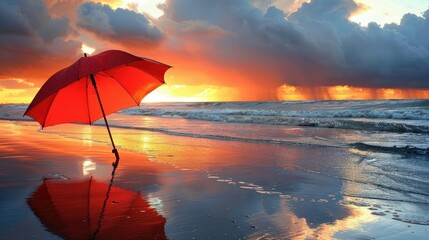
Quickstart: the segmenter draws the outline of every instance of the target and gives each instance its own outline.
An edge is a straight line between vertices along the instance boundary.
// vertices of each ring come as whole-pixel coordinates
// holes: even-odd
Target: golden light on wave
[[[285,101],[308,100],[359,100],[382,99],[425,99],[429,98],[429,90],[411,89],[379,88],[380,89],[370,88],[365,88],[353,87],[345,85],[341,86],[319,87],[302,87],[298,86],[282,85],[277,90],[277,99]]]

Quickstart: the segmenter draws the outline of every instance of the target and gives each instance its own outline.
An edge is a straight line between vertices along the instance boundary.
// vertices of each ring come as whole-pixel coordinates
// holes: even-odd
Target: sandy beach
[[[118,142],[121,158],[113,183],[113,187],[140,194],[157,216],[165,219],[163,236],[169,239],[384,239],[423,239],[428,233],[428,228],[423,222],[416,224],[400,218],[426,209],[428,205],[417,200],[412,204],[401,201],[384,202],[376,199],[363,201],[355,197],[361,192],[382,191],[359,179],[366,177],[357,167],[360,159],[348,150],[328,147],[289,146],[173,136],[151,131],[144,131],[139,135],[128,129],[115,128],[112,132]],[[111,163],[114,157],[109,146],[100,139],[107,138],[104,127],[67,124],[40,130],[37,123],[29,121],[9,121],[1,120],[0,125],[1,133],[0,138],[1,206],[0,239],[61,239],[50,226],[43,225],[47,220],[42,220],[26,202],[43,183],[43,178],[50,178],[54,181],[70,183],[86,181],[91,178],[101,183],[109,184],[112,168]],[[132,233],[122,233],[125,239],[140,238]],[[107,209],[111,203],[120,205],[121,201],[107,199]],[[135,220],[136,229],[145,224]],[[135,217],[127,215],[121,217],[130,218]]]

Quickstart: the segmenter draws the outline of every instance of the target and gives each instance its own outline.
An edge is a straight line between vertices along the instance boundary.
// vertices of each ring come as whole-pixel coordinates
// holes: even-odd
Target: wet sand
[[[397,239],[425,239],[429,231],[427,225],[418,225],[395,220],[395,216],[407,211],[400,205],[379,206],[376,199],[372,204],[360,202],[350,194],[372,188],[358,182],[360,172],[348,163],[359,162],[358,158],[345,149],[297,147],[201,139],[165,135],[148,131],[142,136],[135,136],[132,131],[124,129],[114,129],[113,133],[121,155],[121,161],[115,175],[113,187],[140,195],[158,215],[165,219],[164,234],[169,239],[347,239],[370,239],[374,238]],[[108,185],[111,176],[113,155],[109,146],[99,141],[108,137],[105,129],[96,126],[72,125],[63,125],[39,131],[38,123],[26,122],[0,121],[0,215],[0,239],[61,239],[41,217],[26,202],[43,183],[43,178],[72,183],[86,181],[91,178]],[[122,204],[125,200],[108,199],[107,208]],[[73,134],[80,135],[81,140],[70,138]],[[125,214],[124,219],[132,219],[135,215]],[[135,235],[123,233],[124,239]],[[138,227],[143,223],[136,220],[134,224]],[[53,134],[62,131],[63,135]]]

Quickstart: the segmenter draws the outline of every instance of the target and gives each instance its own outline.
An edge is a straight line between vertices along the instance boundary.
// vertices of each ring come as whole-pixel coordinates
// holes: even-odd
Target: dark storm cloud
[[[353,0],[314,0],[301,6],[298,10],[287,16],[284,11],[272,6],[265,11],[253,5],[251,1],[239,0],[200,1],[184,0],[175,0],[166,2],[164,18],[171,19],[177,22],[196,21],[205,21],[232,33],[229,37],[212,43],[216,53],[208,52],[217,62],[227,62],[238,68],[246,62],[246,69],[270,73],[279,77],[270,79],[263,79],[265,85],[274,87],[286,84],[313,86],[345,85],[366,87],[429,88],[429,10],[421,17],[410,14],[406,14],[399,25],[392,24],[381,27],[374,23],[365,28],[348,20],[349,16],[360,7]],[[188,41],[198,41],[193,38]]]
[[[404,15],[399,25],[395,24],[389,24],[385,26],[385,29],[390,29],[398,32],[407,38],[410,44],[416,46],[423,46],[427,49],[429,49],[429,10],[426,10],[423,15],[423,17],[419,17],[413,14],[408,14]]]
[[[353,77],[363,85],[381,87],[399,87],[422,88],[429,88],[429,53],[428,48],[421,44],[416,45],[411,43],[410,39],[399,32],[388,28],[382,28],[374,23],[370,23],[366,29],[354,31],[343,39],[343,50],[347,66],[349,67],[349,75]]]
[[[19,0],[17,1],[7,0],[0,2],[0,62],[1,60],[0,70],[2,75],[16,76],[20,76],[24,70],[31,68],[49,67],[43,64],[48,60],[53,60],[53,62],[61,62],[70,57],[74,57],[77,51],[80,47],[80,43],[74,41],[64,40],[72,30],[69,26],[68,18],[51,18],[46,7],[42,0]]]
[[[97,3],[84,3],[79,6],[78,11],[78,20],[77,25],[89,31],[95,33],[99,38],[122,43],[128,43],[141,44],[141,46],[158,44],[163,38],[163,34],[158,27],[151,22],[142,14],[128,10],[119,8],[115,10],[111,9],[110,6]]]
[[[186,72],[191,72],[196,68],[191,64],[198,63],[202,72],[206,67],[219,69],[213,73],[237,71],[242,78],[239,83],[221,75],[210,78],[210,82],[205,84],[229,85],[233,83],[241,87],[251,83],[256,88],[262,83],[267,93],[273,95],[274,90],[281,85],[320,86],[345,85],[362,87],[429,88],[429,9],[421,16],[406,13],[400,23],[382,26],[372,23],[366,28],[348,20],[349,16],[360,9],[353,0],[313,0],[290,14],[290,7],[280,9],[275,6],[291,6],[304,0],[167,0],[163,7],[166,14],[159,19],[150,19],[143,14],[120,8],[114,10],[110,6],[92,2],[82,3],[83,0],[64,1],[30,0],[1,0],[0,5],[0,75],[4,80],[15,77],[40,84],[27,77],[38,75],[47,78],[57,70],[68,65],[80,56],[81,41],[68,39],[97,37],[106,40],[123,45],[126,50],[153,47],[166,55],[173,55],[187,67]],[[102,49],[104,42],[100,41],[96,49]],[[50,2],[51,9],[47,9],[45,2]],[[85,35],[85,30],[94,34]]]

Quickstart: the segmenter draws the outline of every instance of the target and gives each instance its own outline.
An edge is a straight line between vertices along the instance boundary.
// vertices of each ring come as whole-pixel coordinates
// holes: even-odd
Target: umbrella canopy
[[[63,123],[86,123],[90,124],[104,116],[103,115],[99,105],[96,92],[91,81],[91,74],[96,80],[98,92],[106,115],[131,106],[138,106],[143,98],[149,93],[164,83],[164,74],[171,66],[145,58],[135,56],[125,52],[117,50],[109,50],[93,56],[83,57],[78,60],[70,66],[59,71],[49,78],[41,88],[29,106],[24,115],[27,115],[33,118],[41,124],[41,128]]]
[[[106,117],[110,113],[132,106],[138,106],[143,98],[149,93],[164,83],[164,74],[171,66],[149,59],[140,57],[118,50],[109,50],[90,57],[82,57],[70,66],[59,71],[48,79],[36,95],[24,114],[33,118],[41,124],[42,128],[48,126],[64,123],[86,123],[91,124],[103,116],[109,134],[116,160],[113,164],[114,168],[118,167],[119,155],[114,143]]]
[[[35,214],[48,231],[65,239],[166,239],[164,228],[166,220],[153,208],[149,204],[140,193],[135,192],[116,187],[103,183],[97,182],[92,178],[85,181],[76,181],[72,182],[60,180],[44,180],[43,184],[36,190],[28,200],[29,205]]]

